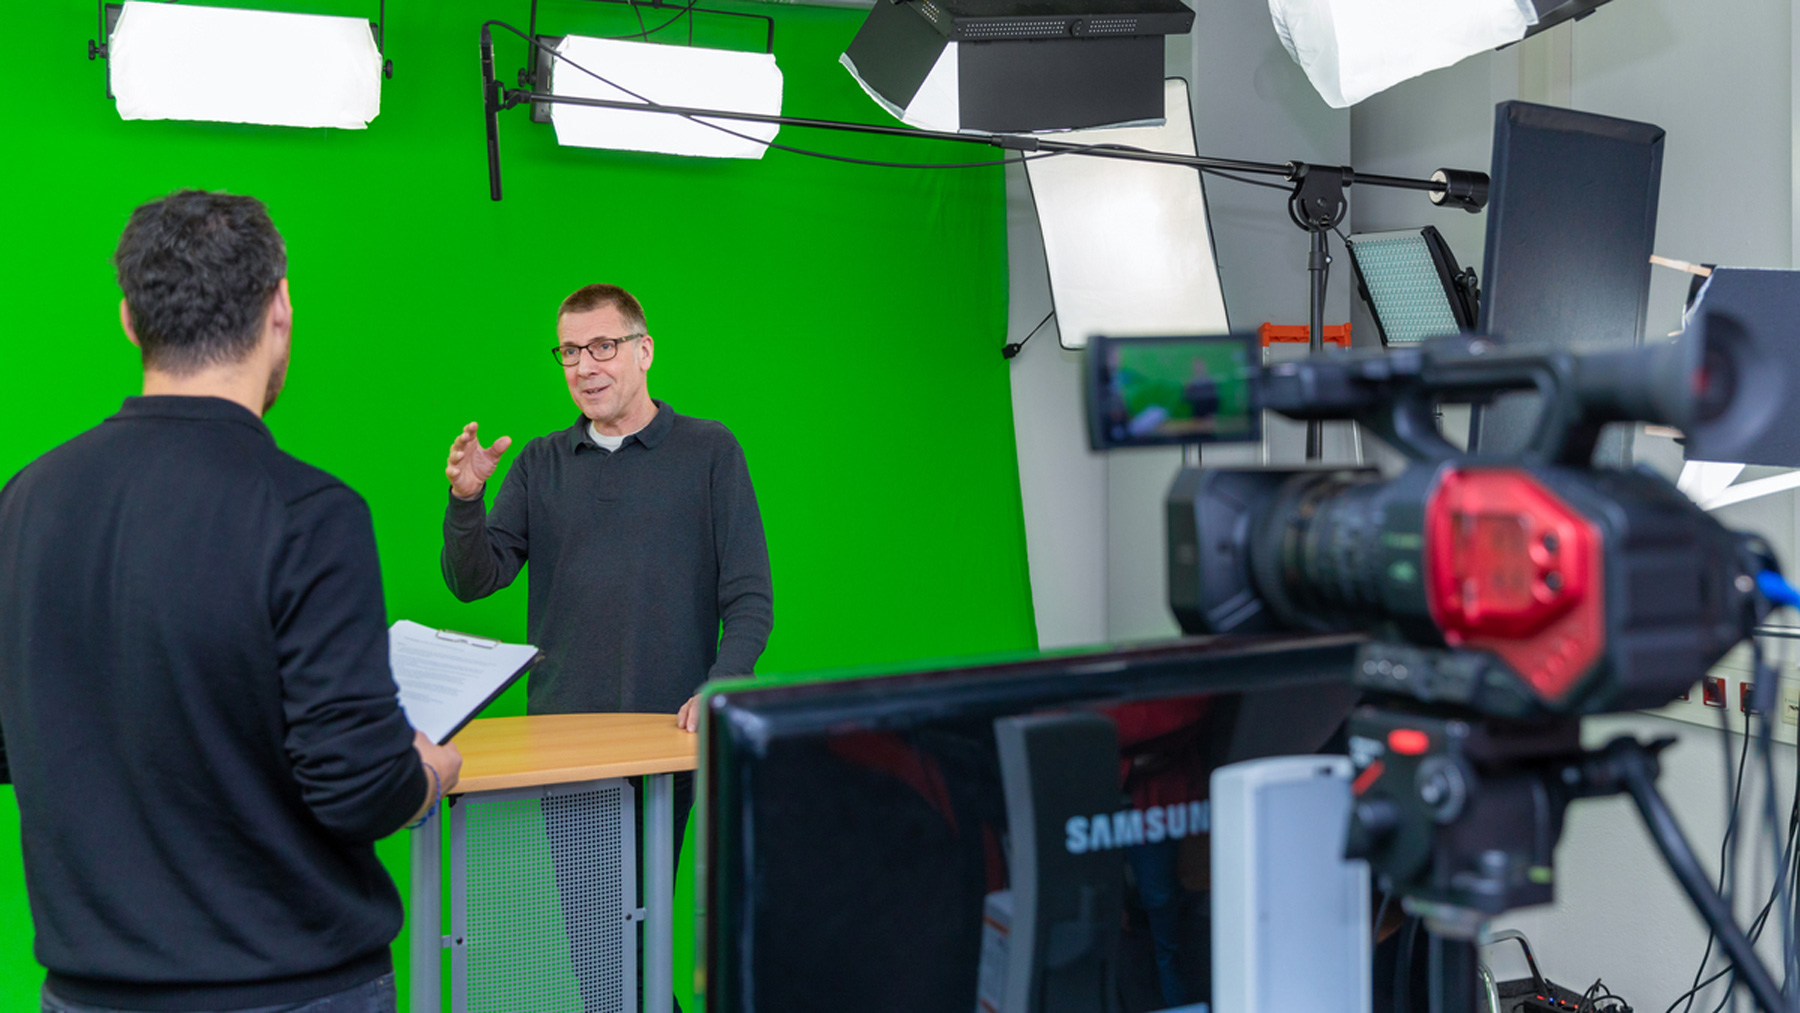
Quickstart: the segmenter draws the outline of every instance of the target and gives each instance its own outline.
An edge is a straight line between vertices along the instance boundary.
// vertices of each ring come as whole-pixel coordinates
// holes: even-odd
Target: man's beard
[[[268,378],[264,397],[263,414],[267,414],[275,404],[284,386],[289,362],[289,355],[284,353],[280,359],[273,365]]]

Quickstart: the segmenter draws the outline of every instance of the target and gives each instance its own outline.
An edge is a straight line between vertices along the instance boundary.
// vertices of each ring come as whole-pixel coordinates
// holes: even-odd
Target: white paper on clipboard
[[[390,627],[390,666],[399,689],[400,703],[413,727],[441,745],[532,665],[540,654],[532,645],[511,644],[452,631],[435,629],[402,619]]]

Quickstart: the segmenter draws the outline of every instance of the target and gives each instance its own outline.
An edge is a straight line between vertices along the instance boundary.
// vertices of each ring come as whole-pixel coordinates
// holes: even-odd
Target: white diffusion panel
[[[959,42],[950,41],[945,46],[915,94],[904,109],[895,105],[867,83],[848,53],[841,55],[839,61],[849,72],[868,97],[896,118],[920,129],[953,132],[961,130],[960,114],[961,108],[960,91]]]
[[[553,61],[551,91],[557,95],[634,102],[646,100],[662,105],[775,115],[781,112],[783,78],[773,55],[595,38],[570,35],[559,44],[556,52],[568,58]],[[779,130],[776,124],[723,120],[699,121],[678,115],[553,104],[551,114],[559,143],[563,145],[709,157],[760,158]]]
[[[1270,0],[1270,12],[1279,39],[1328,105],[1341,110],[1405,80],[1519,40],[1538,18],[1531,0],[1462,0],[1454,5],[1435,0]]]
[[[1229,330],[1199,173],[1194,168],[1075,155],[1030,160],[1026,168],[1043,238],[1058,329],[1065,348],[1085,347],[1091,335],[1128,336],[1217,333]],[[1171,79],[1165,82],[1165,124],[1157,127],[1102,128],[1067,132],[1056,139],[1083,144],[1115,144],[1193,156],[1195,149],[1186,81]]]
[[[334,17],[126,0],[108,46],[110,83],[122,118],[220,121],[307,127],[364,128],[380,111],[382,57],[367,19]]]

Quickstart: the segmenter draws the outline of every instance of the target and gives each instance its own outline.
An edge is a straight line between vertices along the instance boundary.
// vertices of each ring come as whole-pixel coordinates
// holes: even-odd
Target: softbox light
[[[128,120],[198,120],[308,127],[364,128],[379,114],[383,58],[368,21],[361,19],[126,0],[107,46],[111,86],[121,117]]]
[[[1358,0],[1269,0],[1271,15],[1282,44],[1307,75],[1321,97],[1333,108],[1345,108],[1400,82],[1458,62],[1471,55],[1521,40],[1539,16],[1531,0]]]
[[[638,95],[657,104],[773,115],[780,115],[784,80],[773,55],[568,35],[555,48],[565,58],[551,62],[550,91],[559,96],[638,102]],[[692,118],[670,114],[552,104],[550,117],[562,145],[708,157],[761,158],[780,128],[774,124]],[[619,87],[614,87],[577,67],[593,71]]]
[[[1384,345],[1417,343],[1430,338],[1466,332],[1474,326],[1477,311],[1474,272],[1462,269],[1435,227],[1427,226],[1421,229],[1350,235],[1347,243],[1360,294],[1370,310]]]
[[[1162,118],[1163,35],[1187,33],[1195,14],[1178,0],[876,0],[867,19],[840,60],[871,98],[900,120],[923,129],[984,132],[1029,132],[1157,122]]]
[[[1095,333],[1148,335],[1224,333],[1229,330],[1199,173],[1189,167],[1066,155],[1026,162],[1026,171],[1042,234],[1060,340],[1065,347],[1083,348]],[[1195,149],[1186,81],[1171,78],[1163,87],[1164,126],[1077,131],[1068,140],[1091,144],[1120,144],[1155,151],[1192,155]]]

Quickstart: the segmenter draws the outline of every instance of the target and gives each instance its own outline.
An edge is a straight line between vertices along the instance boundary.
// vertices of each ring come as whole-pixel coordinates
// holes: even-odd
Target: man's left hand
[[[697,732],[700,717],[699,698],[695,695],[687,700],[680,708],[677,715],[677,725],[689,733]]]

